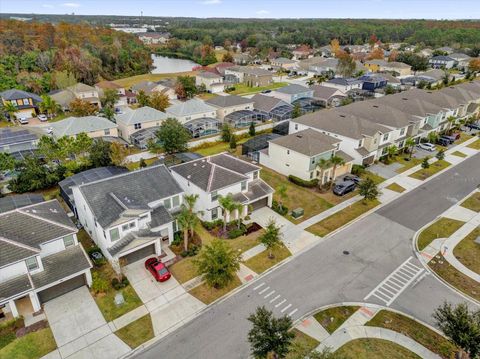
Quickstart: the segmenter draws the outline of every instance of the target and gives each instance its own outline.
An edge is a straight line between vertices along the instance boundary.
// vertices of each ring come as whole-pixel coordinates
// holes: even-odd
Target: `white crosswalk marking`
[[[282,313],[286,311],[286,310],[292,306],[292,304],[289,304],[281,310]]]
[[[277,299],[281,297],[282,296],[279,295],[275,296],[272,300],[271,298],[270,303],[272,303],[277,300]]]
[[[373,296],[384,302],[388,306],[418,277],[426,270],[412,263],[413,257],[410,257],[398,267],[378,285],[363,299],[365,300]]]
[[[260,288],[264,285],[266,284],[263,282],[262,283],[252,289],[255,291]]]
[[[260,295],[264,293],[270,289],[270,287],[267,287],[265,288],[259,292]]]
[[[281,294],[279,294],[273,289],[269,286],[268,286],[263,282],[252,289],[259,295],[263,295],[263,299],[268,300],[270,304],[279,310],[283,313],[290,309],[288,316],[294,315],[298,310],[298,308],[292,308],[293,304],[288,302],[286,298],[282,298]]]
[[[272,290],[271,292],[264,296],[264,299],[268,298],[270,296],[275,293],[275,290]]]
[[[282,301],[275,305],[275,308],[277,308],[281,305],[286,302],[286,299],[283,299]]]
[[[295,309],[288,314],[289,317],[290,315],[290,317],[299,310],[298,309],[297,307],[296,309]]]

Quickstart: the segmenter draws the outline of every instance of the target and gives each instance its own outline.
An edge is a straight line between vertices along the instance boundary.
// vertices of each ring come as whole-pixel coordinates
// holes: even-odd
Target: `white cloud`
[[[47,8],[53,8],[54,6],[50,4],[42,4],[42,7]]]
[[[221,4],[222,2],[222,0],[205,0],[201,2],[202,4],[207,5],[214,5]]]
[[[81,6],[79,3],[67,2],[68,3],[63,3],[62,6],[65,7],[73,8],[77,8]]]
[[[270,14],[270,11],[266,10],[260,10],[255,13],[258,15],[266,15]]]

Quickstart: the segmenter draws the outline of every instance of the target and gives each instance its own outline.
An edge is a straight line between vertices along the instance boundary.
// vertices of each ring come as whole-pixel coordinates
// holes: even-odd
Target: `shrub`
[[[356,164],[353,164],[352,167],[351,173],[355,175],[359,176],[365,173],[365,166]]]
[[[318,179],[315,179],[307,181],[295,176],[291,175],[288,176],[289,181],[290,181],[295,184],[303,187],[312,188],[317,186],[318,184]]]
[[[186,251],[182,251],[180,254],[183,258],[197,255],[200,249],[200,247],[194,244],[193,244],[191,245],[190,245],[188,250]]]
[[[176,232],[175,234],[174,232],[174,240],[172,241],[172,245],[177,246],[181,244],[182,242],[182,238],[180,232]]]
[[[228,238],[230,239],[234,239],[239,237],[245,234],[246,230],[245,226],[241,226],[240,228],[236,228],[232,229],[228,232]]]
[[[118,278],[114,277],[111,282],[112,287],[116,290],[119,290],[128,286],[129,284],[129,283],[128,279],[124,276],[123,275],[120,281]]]
[[[284,205],[280,206],[278,202],[274,200],[272,203],[272,209],[276,212],[283,216],[287,214],[288,212],[288,208]]]
[[[107,292],[109,288],[109,284],[107,280],[106,279],[101,277],[98,272],[93,272],[92,277],[92,284],[91,288],[92,290],[95,294]]]
[[[220,227],[223,226],[223,220],[221,219],[217,219],[217,220],[210,222],[206,221],[202,221],[202,225],[205,229],[210,231],[212,230]]]

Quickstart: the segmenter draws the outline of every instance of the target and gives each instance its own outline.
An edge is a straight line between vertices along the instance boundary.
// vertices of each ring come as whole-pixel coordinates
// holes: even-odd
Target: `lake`
[[[155,74],[172,73],[191,71],[193,67],[200,65],[190,60],[171,58],[163,56],[160,56],[152,54],[152,57],[154,69],[151,72]]]

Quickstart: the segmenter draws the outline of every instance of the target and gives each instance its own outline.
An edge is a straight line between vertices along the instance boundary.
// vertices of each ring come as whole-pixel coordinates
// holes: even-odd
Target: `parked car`
[[[24,125],[29,123],[28,118],[24,117],[20,117],[18,120],[20,124]]]
[[[419,143],[417,146],[422,149],[425,150],[432,152],[436,150],[435,145],[427,142],[428,143]]]
[[[456,137],[454,136],[443,135],[439,138],[442,139],[447,140],[450,144],[454,143],[456,139]]]
[[[446,147],[451,144],[449,140],[448,139],[440,138],[437,140],[437,144],[438,144],[442,146]]]
[[[480,124],[474,123],[466,125],[466,127],[470,128],[472,130],[480,130]]]
[[[164,264],[159,260],[158,259],[153,257],[154,258],[150,258],[145,261],[145,267],[153,276],[158,282],[163,282],[168,280],[171,276],[170,272],[168,270]]]
[[[355,182],[351,181],[342,181],[342,182],[335,184],[335,185],[333,189],[333,193],[339,196],[342,196],[354,190],[355,190],[356,185]]]
[[[454,132],[456,133],[452,133],[450,136],[454,137],[456,141],[457,140],[461,138],[461,133],[459,132]]]
[[[265,90],[261,91],[261,93],[266,94],[266,93],[270,93],[273,91],[269,90]]]
[[[357,186],[361,181],[362,179],[356,175],[350,174],[343,177],[344,182],[345,181],[351,181],[355,183]]]
[[[47,120],[47,116],[43,114],[41,114],[36,117],[42,122],[48,121]]]

